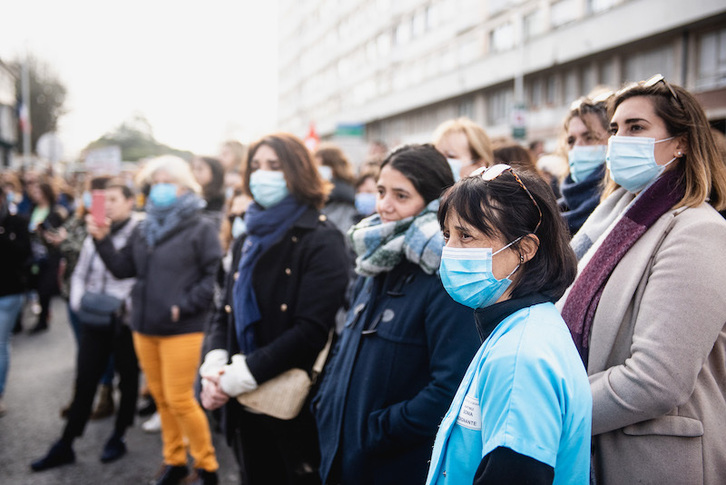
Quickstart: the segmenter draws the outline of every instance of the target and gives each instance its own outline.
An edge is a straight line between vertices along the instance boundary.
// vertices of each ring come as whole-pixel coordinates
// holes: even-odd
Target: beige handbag
[[[331,331],[327,343],[316,359],[312,369],[312,377],[303,369],[293,368],[262,384],[255,390],[243,393],[236,397],[239,403],[253,411],[259,412],[283,420],[289,420],[295,418],[300,412],[312,387],[323,368],[329,352],[333,336],[333,331]]]

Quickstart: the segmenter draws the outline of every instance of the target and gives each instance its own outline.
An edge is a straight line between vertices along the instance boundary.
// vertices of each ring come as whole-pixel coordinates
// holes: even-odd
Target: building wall
[[[16,125],[17,127],[16,108],[16,98],[15,85],[16,77],[7,65],[0,61],[0,168],[10,165],[11,150],[17,141]]]
[[[467,116],[484,125],[493,136],[511,135],[512,108],[521,103],[526,109],[527,139],[541,138],[553,145],[570,102],[601,84],[615,89],[625,82],[644,79],[660,71],[668,80],[698,93],[712,119],[726,118],[726,4],[721,0],[488,0],[311,0],[304,2],[280,1],[280,128],[302,135],[313,120],[322,136],[333,134],[338,123],[364,123],[368,140],[382,140],[390,145],[410,141],[428,141],[437,124],[455,116]]]

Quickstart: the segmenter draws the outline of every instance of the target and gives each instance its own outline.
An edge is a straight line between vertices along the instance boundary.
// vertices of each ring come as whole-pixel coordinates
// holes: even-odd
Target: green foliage
[[[193,156],[192,152],[179,150],[157,142],[153,136],[150,124],[142,115],[136,114],[130,119],[124,122],[111,132],[107,133],[87,146],[86,150],[115,145],[120,147],[122,152],[122,160],[127,161],[137,161],[144,158],[168,154],[177,155],[189,161]]]

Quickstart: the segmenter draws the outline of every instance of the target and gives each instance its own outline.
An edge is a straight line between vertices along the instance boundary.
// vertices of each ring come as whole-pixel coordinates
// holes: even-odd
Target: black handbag
[[[104,270],[103,279],[103,283],[101,292],[85,292],[81,298],[80,307],[76,314],[81,323],[93,326],[102,327],[110,326],[113,322],[115,317],[120,316],[125,301],[108,294],[104,293],[106,281],[106,270]],[[93,260],[96,254],[94,254],[89,263],[85,282],[87,286]]]

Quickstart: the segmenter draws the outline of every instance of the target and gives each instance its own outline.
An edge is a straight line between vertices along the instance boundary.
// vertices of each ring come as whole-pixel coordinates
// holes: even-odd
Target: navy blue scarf
[[[562,198],[558,202],[561,208],[564,204],[564,210],[561,214],[566,221],[571,235],[574,235],[581,227],[600,202],[600,197],[602,189],[602,182],[605,172],[605,163],[581,182],[574,182],[569,174],[563,181],[560,187]]]
[[[275,243],[279,241],[300,216],[309,208],[305,205],[301,204],[290,194],[278,204],[266,209],[254,202],[248,207],[245,216],[245,221],[247,229],[247,236],[242,248],[242,253],[238,269],[239,275],[233,287],[233,306],[235,318],[235,326],[238,343],[242,353],[246,354],[256,349],[255,338],[253,324],[261,319],[261,316],[252,284],[253,270],[260,256]]]

